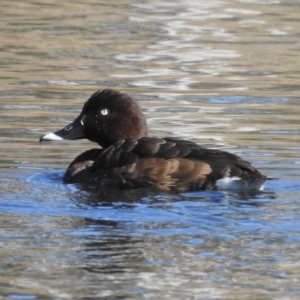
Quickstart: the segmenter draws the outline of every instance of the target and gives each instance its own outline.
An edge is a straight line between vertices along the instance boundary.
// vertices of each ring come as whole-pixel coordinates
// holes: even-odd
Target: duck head
[[[84,105],[81,113],[74,121],[62,129],[58,131],[44,135],[40,138],[40,142],[45,141],[72,140],[85,138],[91,141],[98,143],[101,147],[105,148],[118,141],[130,138],[139,138],[147,136],[147,127],[144,116],[136,102],[126,94],[110,89],[106,89],[96,92],[90,97]]]

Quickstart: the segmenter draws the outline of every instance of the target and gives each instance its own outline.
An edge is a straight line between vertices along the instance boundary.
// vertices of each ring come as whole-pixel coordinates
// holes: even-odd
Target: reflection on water
[[[164,1],[138,2],[123,0],[116,4],[105,1],[28,1],[3,1],[0,22],[0,75],[1,79],[0,102],[1,138],[0,161],[0,243],[1,249],[0,298],[7,299],[201,299],[298,299],[300,274],[298,265],[300,249],[299,228],[299,78],[299,6],[298,2],[245,0],[215,1]],[[105,87],[112,87],[131,94],[138,101],[146,115],[151,134],[155,136],[179,136],[213,148],[231,151],[253,162],[261,172],[274,179],[267,182],[266,191],[255,193],[206,192],[175,194],[158,194],[150,190],[125,191],[61,184],[66,166],[81,152],[95,146],[86,141],[38,144],[38,136],[67,124],[77,116],[85,100],[96,90]]]

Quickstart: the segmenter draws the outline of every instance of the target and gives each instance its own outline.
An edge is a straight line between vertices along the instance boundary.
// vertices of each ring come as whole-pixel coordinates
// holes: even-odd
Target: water
[[[226,2],[216,1],[164,1],[138,2],[130,0],[114,2],[100,1],[2,1],[0,15],[0,75],[1,79],[0,100],[0,143],[0,299],[299,299],[300,212],[299,201],[299,67],[299,3],[295,1],[230,0]],[[213,148],[234,152],[250,161],[264,174],[275,179],[268,182],[264,191],[255,193],[235,193],[211,191],[194,193],[165,194],[147,190],[128,191],[102,190],[62,184],[62,177],[67,166],[82,151],[95,147],[91,142],[83,141],[38,144],[38,139],[43,134],[62,127],[76,117],[85,101],[96,89],[111,87],[129,93],[138,101],[146,115],[151,135],[183,137]]]

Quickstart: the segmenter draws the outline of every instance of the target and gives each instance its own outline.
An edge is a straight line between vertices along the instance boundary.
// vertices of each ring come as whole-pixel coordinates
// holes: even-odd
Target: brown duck
[[[213,189],[262,190],[267,179],[248,162],[233,154],[224,151],[208,149],[189,141],[169,137],[163,138],[147,137],[147,127],[144,116],[136,102],[126,94],[110,89],[104,89],[93,94],[84,105],[81,113],[73,122],[61,130],[41,136],[40,141],[72,140],[85,138],[99,144],[102,148],[91,149],[81,154],[71,163],[66,172],[64,178],[64,183],[90,183],[98,185],[104,185],[122,189],[129,189],[145,187],[154,187],[163,191],[183,191]]]

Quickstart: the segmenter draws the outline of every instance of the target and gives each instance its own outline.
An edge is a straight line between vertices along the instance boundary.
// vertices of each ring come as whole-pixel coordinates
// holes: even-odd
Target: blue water
[[[246,193],[210,191],[175,194],[164,194],[146,190],[116,191],[112,189],[98,190],[93,187],[82,187],[71,184],[66,185],[61,182],[64,171],[45,171],[31,174],[3,176],[0,181],[0,187],[5,196],[0,202],[2,259],[1,268],[4,276],[9,278],[3,294],[9,299],[49,299],[118,298],[160,297],[161,288],[168,288],[168,295],[185,297],[190,293],[197,294],[201,289],[205,298],[217,299],[220,292],[226,294],[229,287],[233,285],[238,289],[252,290],[258,296],[261,289],[272,295],[298,295],[300,291],[297,281],[298,269],[292,262],[298,256],[300,248],[299,221],[299,185],[297,181],[280,179],[269,181],[262,192]],[[9,286],[19,293],[9,293]],[[276,285],[269,281],[277,281]]]
[[[154,295],[158,296],[162,287],[169,288],[171,294],[179,296],[176,288],[171,289],[169,280],[160,282],[160,288],[155,281],[161,276],[168,276],[170,281],[175,275],[184,297],[198,285],[198,289],[205,288],[216,283],[223,284],[232,280],[232,274],[227,273],[231,268],[243,273],[247,270],[247,282],[259,272],[262,281],[258,284],[245,283],[252,289],[269,289],[268,277],[287,278],[293,277],[286,266],[299,246],[299,212],[295,210],[299,196],[299,185],[295,182],[281,179],[268,182],[265,192],[249,193],[244,194],[213,191],[177,194],[157,194],[150,191],[135,191],[117,192],[113,190],[98,191],[92,187],[83,190],[75,185],[62,185],[63,171],[47,171],[26,175],[1,178],[1,190],[6,193],[0,204],[0,209],[2,216],[2,245],[9,250],[9,254],[2,253],[2,266],[5,276],[15,278],[7,284],[20,293],[9,293],[8,287],[4,295],[11,299],[22,299],[49,298],[62,299],[70,297],[80,299],[87,295],[91,298],[99,298],[118,295],[131,298]],[[289,293],[300,293],[298,288],[288,283]],[[280,286],[270,289],[277,293],[283,290]],[[285,208],[278,213],[277,207]],[[72,289],[68,282],[72,278]],[[3,213],[7,216],[4,222]],[[18,265],[17,275],[15,269]]]

